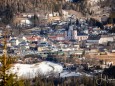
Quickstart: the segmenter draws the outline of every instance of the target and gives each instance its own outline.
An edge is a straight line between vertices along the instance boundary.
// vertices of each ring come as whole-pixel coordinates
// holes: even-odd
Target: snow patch
[[[9,69],[9,73],[15,74],[20,78],[34,78],[38,76],[39,75],[50,76],[52,74],[57,75],[63,71],[63,67],[61,65],[54,63],[46,61],[43,62],[34,64],[18,64],[20,63],[14,64],[14,66]]]
[[[75,77],[79,76],[82,76],[82,74],[78,72],[77,73],[75,72],[68,72],[66,71],[62,73],[61,72],[60,77],[64,77],[62,78],[66,77],[70,77],[77,76]]]

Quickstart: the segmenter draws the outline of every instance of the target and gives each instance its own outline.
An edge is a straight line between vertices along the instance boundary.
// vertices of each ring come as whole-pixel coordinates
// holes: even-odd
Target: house
[[[42,46],[49,46],[49,43],[47,42],[41,42],[37,45]]]
[[[82,50],[77,50],[77,52],[76,50],[74,54],[79,55],[79,56],[82,55],[84,51]]]
[[[32,23],[29,19],[25,18],[24,18],[20,21],[20,25],[31,25]]]
[[[29,46],[31,50],[37,50],[37,44],[33,43],[34,44],[30,44]]]
[[[103,35],[101,35],[101,38],[99,42],[101,44],[109,42],[113,42],[114,40],[113,36]]]
[[[80,41],[87,40],[88,39],[88,35],[83,33],[79,33],[77,36],[77,40]]]
[[[37,50],[40,52],[44,51],[48,51],[51,50],[47,47],[43,46],[38,46]]]
[[[107,28],[109,29],[113,28],[113,24],[107,24],[103,26]]]
[[[61,41],[61,40],[65,40],[65,38],[64,34],[60,34],[56,36],[56,40]]]
[[[36,41],[41,40],[41,37],[39,36],[26,36],[27,41],[30,42],[36,42],[34,41],[38,42]]]
[[[21,44],[20,49],[25,50],[30,49],[30,46],[28,45],[22,45]]]
[[[55,12],[51,13],[48,13],[46,16],[47,18],[52,17],[58,17],[59,16],[59,12]]]
[[[26,18],[30,18],[35,15],[33,14],[35,13],[21,13],[21,15],[20,13],[21,17]]]
[[[0,30],[0,36],[2,36],[3,32],[4,31]]]
[[[8,44],[10,46],[16,46],[23,42],[27,42],[27,40],[25,36],[20,36],[16,37],[10,36]]]
[[[94,55],[98,54],[98,49],[92,49],[88,52],[91,54],[96,54]]]
[[[92,35],[88,37],[87,42],[88,43],[100,44],[99,43],[99,39],[100,41],[101,36],[97,35],[99,36],[95,35]]]
[[[19,44],[19,40],[15,39],[11,39],[9,42],[11,43],[11,46],[17,46]]]
[[[88,37],[87,42],[89,43],[100,44],[104,44],[105,43],[114,41],[114,40],[113,36],[103,35],[92,35]]]
[[[14,22],[17,26],[28,26],[32,25],[32,22],[28,19],[30,18],[16,18],[15,17]]]
[[[60,12],[52,12],[54,13],[50,13],[46,15],[46,19],[48,19],[48,22],[56,21],[60,21],[61,19],[59,13]]]
[[[52,40],[56,40],[57,38],[57,36],[48,36],[48,38]]]
[[[20,41],[18,42],[27,42],[27,38],[23,35],[19,35],[21,36],[18,36],[18,38],[16,38]]]
[[[65,20],[67,18],[69,14],[68,11],[64,10],[62,10],[62,14]]]
[[[57,33],[59,32],[56,33],[56,32],[52,35],[48,36],[49,39],[54,40],[61,41],[65,40],[65,34],[66,33],[62,32]]]
[[[56,21],[60,21],[62,19],[58,16],[53,16],[55,17],[49,17],[48,20],[49,22]]]
[[[20,43],[19,44],[20,48],[24,50],[29,49],[30,48],[29,43],[28,43],[24,41]]]

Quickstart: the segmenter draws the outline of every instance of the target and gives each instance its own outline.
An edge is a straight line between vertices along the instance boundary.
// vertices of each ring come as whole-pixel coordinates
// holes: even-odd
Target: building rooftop
[[[95,36],[91,35],[93,36],[89,36],[88,39],[89,40],[98,40],[102,37],[99,35],[98,37],[97,35]]]
[[[82,33],[77,33],[78,36],[88,36],[88,34]]]

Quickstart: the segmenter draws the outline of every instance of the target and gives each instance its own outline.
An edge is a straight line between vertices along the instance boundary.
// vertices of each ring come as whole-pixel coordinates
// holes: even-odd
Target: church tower
[[[73,36],[76,41],[77,38],[77,29],[74,29],[73,32]]]

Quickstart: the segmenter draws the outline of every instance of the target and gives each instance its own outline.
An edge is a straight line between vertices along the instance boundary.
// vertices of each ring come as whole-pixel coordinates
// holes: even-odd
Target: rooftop
[[[88,37],[88,40],[98,40],[102,37],[99,35],[92,35]]]

